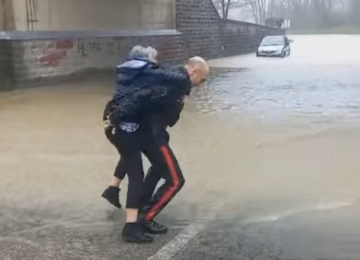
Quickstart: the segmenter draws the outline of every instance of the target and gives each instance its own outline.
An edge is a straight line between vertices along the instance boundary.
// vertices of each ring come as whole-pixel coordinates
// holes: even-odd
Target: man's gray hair
[[[150,46],[146,47],[145,47],[138,45],[136,47],[135,45],[129,53],[129,59],[138,59],[147,60],[152,62],[156,62],[158,53],[156,49]]]

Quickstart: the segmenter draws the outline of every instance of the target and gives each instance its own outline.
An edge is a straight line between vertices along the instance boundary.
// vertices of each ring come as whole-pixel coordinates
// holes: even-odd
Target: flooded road
[[[152,259],[231,259],[318,258],[322,257],[360,259],[360,176],[360,145],[360,51],[356,47],[360,42],[360,36],[329,36],[289,36],[293,39],[291,56],[284,59],[256,58],[254,54],[210,61],[213,75],[205,88],[195,90],[187,103],[180,123],[171,130],[171,144],[182,166],[187,181],[183,190],[159,218],[161,222],[168,225],[171,231],[167,236],[157,237],[154,245],[140,246],[123,244],[119,236],[124,220],[124,211],[111,208],[99,196],[109,182],[118,158],[115,150],[105,139],[100,123],[103,106],[112,92],[112,83],[107,81],[17,91],[0,94],[0,167],[1,171],[0,196],[0,259],[129,259],[133,260]],[[126,193],[126,180],[122,185],[122,202]]]

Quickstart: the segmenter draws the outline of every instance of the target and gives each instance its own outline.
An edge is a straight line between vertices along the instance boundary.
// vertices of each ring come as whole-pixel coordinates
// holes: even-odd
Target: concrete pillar
[[[14,13],[13,4],[12,0],[0,0],[0,31],[15,30],[15,24]]]
[[[13,53],[12,42],[8,40],[0,38],[0,90],[6,90],[12,88],[14,65]],[[15,24],[14,13],[13,9],[12,0],[0,0],[0,31],[6,31],[15,30]]]
[[[139,17],[141,20],[141,25],[140,25],[142,29],[172,29],[176,28],[176,2],[173,0],[140,0],[140,8]]]

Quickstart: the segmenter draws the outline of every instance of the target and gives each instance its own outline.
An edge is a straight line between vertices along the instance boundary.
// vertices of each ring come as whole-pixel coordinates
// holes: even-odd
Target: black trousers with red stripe
[[[155,139],[155,143],[152,143],[153,147],[150,147],[150,150],[145,150],[144,153],[152,164],[145,178],[143,186],[143,193],[140,200],[141,210],[144,214],[145,220],[150,221],[164,209],[164,208],[173,198],[185,184],[185,180],[175,155],[169,145],[169,135],[165,127],[156,127],[153,131]],[[162,178],[166,181],[155,191],[156,187]]]

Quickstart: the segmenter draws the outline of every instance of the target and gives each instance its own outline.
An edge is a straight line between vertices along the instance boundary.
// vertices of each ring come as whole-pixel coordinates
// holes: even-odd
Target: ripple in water
[[[294,69],[279,70],[275,69],[267,70],[241,70],[237,69],[227,70],[222,69],[214,70],[211,77],[204,88],[194,91],[194,95],[201,113],[219,113],[226,110],[233,112],[247,111],[255,115],[265,122],[274,123],[282,123],[293,117],[301,118],[302,116],[313,123],[320,124],[326,124],[339,122],[346,123],[360,123],[360,77],[358,68],[351,69],[328,68],[324,69],[318,68],[307,69],[298,67]]]

